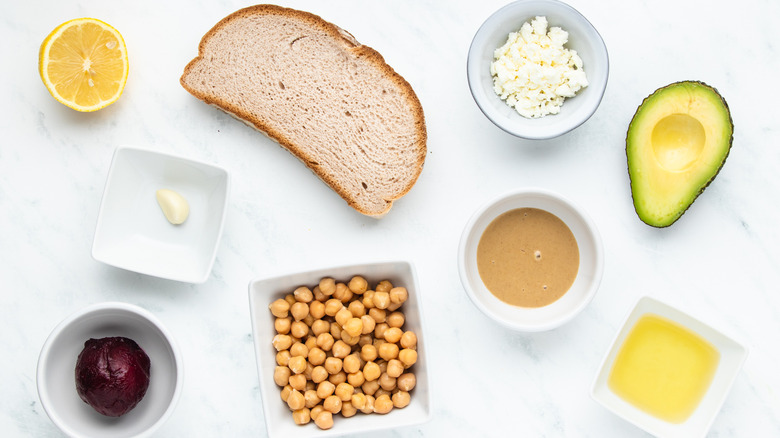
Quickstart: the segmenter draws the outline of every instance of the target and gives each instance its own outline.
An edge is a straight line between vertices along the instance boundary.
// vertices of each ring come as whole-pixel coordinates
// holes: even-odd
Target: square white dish
[[[618,332],[602,362],[601,366],[591,390],[591,397],[614,413],[640,428],[656,436],[673,437],[704,437],[724,402],[748,354],[747,348],[704,323],[666,304],[649,297],[643,297],[637,303]],[[697,407],[686,421],[680,423],[673,423],[662,420],[643,411],[621,398],[609,388],[608,381],[616,356],[630,332],[640,318],[648,314],[657,315],[679,324],[707,341],[719,351],[720,359],[710,386]]]
[[[432,414],[423,320],[419,286],[413,266],[409,262],[398,261],[350,265],[299,272],[259,279],[249,283],[249,297],[253,334],[264,414],[269,437],[276,438],[328,437],[416,425],[430,420]],[[382,280],[388,280],[397,286],[405,286],[409,293],[409,298],[400,309],[406,317],[403,329],[414,331],[418,339],[417,348],[418,360],[411,369],[415,374],[417,382],[411,393],[411,403],[403,409],[394,409],[386,415],[360,413],[350,418],[344,418],[339,414],[334,415],[334,426],[327,430],[320,430],[313,421],[300,427],[294,423],[289,409],[280,396],[280,388],[275,384],[273,376],[276,365],[276,351],[271,344],[275,333],[274,318],[268,307],[271,302],[293,292],[297,287],[305,285],[312,288],[324,277],[332,277],[337,281],[347,282],[354,275],[362,275],[371,286]]]
[[[131,147],[118,147],[114,154],[103,195],[93,242],[92,255],[95,260],[120,268],[152,276],[190,283],[204,283],[208,278],[213,265],[225,221],[230,183],[228,171],[220,167],[177,156]],[[171,189],[182,195],[189,202],[190,212],[186,222],[174,226],[166,219],[156,199],[158,189]]]

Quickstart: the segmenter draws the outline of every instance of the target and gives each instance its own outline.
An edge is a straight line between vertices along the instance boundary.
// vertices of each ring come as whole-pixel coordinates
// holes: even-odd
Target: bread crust
[[[188,63],[180,79],[181,85],[192,95],[208,104],[215,106],[261,131],[285,148],[302,162],[347,202],[353,208],[362,214],[378,218],[383,216],[391,209],[393,202],[408,193],[415,183],[422,171],[427,151],[427,133],[422,106],[410,84],[391,67],[387,64],[381,54],[372,48],[361,44],[348,32],[312,13],[268,4],[263,4],[243,8],[229,15],[221,20],[203,36],[199,44],[198,56]],[[413,146],[416,150],[417,159],[414,164],[413,175],[402,189],[389,199],[384,199],[384,208],[369,210],[363,207],[355,195],[337,180],[319,169],[316,156],[309,156],[304,150],[289,139],[287,135],[245,111],[242,107],[216,95],[211,95],[195,88],[187,82],[187,77],[192,74],[193,68],[203,61],[208,41],[234,20],[238,20],[258,15],[278,15],[299,21],[324,32],[343,45],[343,50],[353,59],[361,58],[370,62],[392,82],[406,101],[406,105],[413,116],[417,141]]]

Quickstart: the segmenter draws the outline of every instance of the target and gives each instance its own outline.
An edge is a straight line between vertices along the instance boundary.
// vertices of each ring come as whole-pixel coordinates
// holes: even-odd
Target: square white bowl
[[[230,182],[228,172],[223,168],[181,157],[132,147],[118,147],[114,154],[102,200],[91,253],[94,259],[116,267],[152,276],[191,283],[202,283],[207,280],[215,259],[225,220]],[[188,219],[181,225],[172,225],[165,217],[156,199],[157,189],[171,189],[182,195],[189,202],[190,212]]]
[[[327,437],[409,426],[427,422],[432,415],[422,310],[419,287],[413,266],[409,262],[399,261],[351,265],[300,272],[260,279],[251,282],[249,286],[250,311],[264,414],[269,437],[301,438],[306,437]],[[332,429],[320,430],[313,421],[300,427],[294,423],[289,409],[280,396],[280,388],[274,383],[273,376],[276,365],[276,351],[271,344],[275,334],[274,319],[268,308],[271,302],[290,293],[299,286],[316,286],[323,277],[332,277],[338,281],[346,282],[354,275],[362,275],[371,286],[385,279],[396,285],[405,287],[409,293],[409,298],[400,309],[405,315],[404,330],[413,330],[418,338],[417,350],[419,358],[412,369],[416,377],[416,385],[411,394],[411,403],[403,409],[393,409],[389,414],[360,414],[347,419],[335,414]]]
[[[668,305],[649,297],[643,297],[636,304],[613,341],[605,357],[591,390],[592,398],[616,414],[640,428],[656,436],[673,437],[704,437],[721,407],[748,353],[747,348],[702,322]],[[639,319],[646,314],[658,315],[681,325],[711,343],[720,352],[720,359],[714,376],[709,388],[695,410],[687,420],[678,424],[672,423],[662,420],[643,411],[621,398],[610,389],[607,382],[616,357],[626,338]]]

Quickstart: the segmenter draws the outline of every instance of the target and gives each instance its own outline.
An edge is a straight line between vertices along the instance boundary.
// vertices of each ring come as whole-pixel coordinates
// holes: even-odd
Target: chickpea
[[[312,290],[314,296],[314,300],[316,301],[323,302],[327,301],[328,297],[327,295],[323,293],[319,287],[320,286],[315,286]]]
[[[347,303],[354,297],[354,292],[349,289],[346,285],[342,283],[338,283],[336,286],[336,290],[333,294],[333,298],[340,300],[343,303]]]
[[[310,363],[308,361],[306,364],[306,368],[302,374],[304,376],[307,381],[311,380],[311,376],[313,371],[314,366]]]
[[[318,428],[325,430],[329,429],[333,426],[333,422],[332,413],[324,409],[319,415],[317,415],[314,421]]]
[[[289,361],[288,364],[289,369],[295,374],[300,374],[304,372],[306,368],[306,364],[307,362],[305,357],[299,356],[292,356]]]
[[[406,368],[409,368],[417,362],[417,357],[418,355],[416,350],[408,349],[402,349],[398,354],[399,360],[403,363]]]
[[[312,301],[309,305],[309,314],[317,321],[321,320],[325,315],[325,304],[320,301]]]
[[[311,409],[318,405],[321,400],[317,395],[316,390],[306,390],[304,393],[305,407]]]
[[[285,318],[276,318],[274,322],[274,328],[278,334],[288,334],[290,330],[291,324],[291,318],[287,317]]]
[[[324,381],[328,378],[329,374],[323,366],[315,366],[312,371],[312,381],[318,384]]]
[[[393,394],[389,391],[384,389],[380,386],[376,391],[374,395],[375,398],[377,398],[383,395],[390,397]]]
[[[367,313],[367,311],[364,305],[361,300],[354,300],[349,303],[347,307],[349,309],[353,316],[359,318]]]
[[[394,359],[399,356],[399,349],[397,345],[389,342],[385,342],[378,348],[379,356],[386,360]],[[406,362],[402,359],[400,360],[406,364]]]
[[[306,407],[292,412],[293,420],[297,425],[304,425],[309,423],[311,419],[310,414],[310,409]]]
[[[313,293],[307,286],[302,286],[295,289],[293,293],[294,297],[295,297],[296,301],[307,303],[311,302],[313,299]]]
[[[323,404],[324,409],[334,414],[339,413],[341,409],[342,405],[342,400],[334,394],[324,399]]]
[[[403,364],[400,360],[396,359],[392,359],[388,361],[387,367],[386,371],[389,377],[397,378],[402,375],[405,368]]]
[[[314,336],[308,336],[304,344],[310,351],[314,348],[317,347],[316,341],[316,337]]]
[[[283,387],[288,384],[289,379],[292,373],[288,367],[284,366],[276,366],[273,377],[274,381],[278,386]]]
[[[356,345],[358,344],[360,340],[360,336],[351,336],[346,330],[342,330],[341,333],[341,340],[345,343],[350,346]]]
[[[403,335],[403,331],[400,328],[391,326],[383,333],[383,336],[386,341],[390,343],[398,343]]]
[[[332,323],[330,327],[330,332],[331,334],[335,340],[340,340],[342,337],[342,328],[336,323]]]
[[[367,402],[367,399],[365,394],[361,393],[354,393],[351,398],[351,405],[356,408],[360,410],[362,410],[365,406]]]
[[[290,332],[292,336],[299,339],[303,338],[309,334],[310,328],[304,322],[300,321],[296,321],[292,323]]]
[[[391,282],[387,280],[382,280],[376,285],[375,290],[377,291],[388,292],[392,290],[393,286]]]
[[[365,334],[360,336],[359,341],[357,345],[361,348],[365,345],[372,345],[373,339],[373,338],[371,334]]]
[[[331,351],[334,357],[341,359],[345,358],[346,356],[350,354],[351,350],[350,346],[342,340],[337,340],[334,344]]]
[[[284,300],[287,301],[290,306],[291,306],[297,302],[293,294],[287,294],[286,296],[285,294]]]
[[[335,316],[336,323],[340,326],[343,327],[346,323],[348,321],[353,317],[351,313],[347,307],[342,307],[337,313]]]
[[[293,342],[292,337],[288,335],[278,334],[273,337],[272,343],[274,347],[277,351],[280,351],[289,349]]]
[[[381,371],[378,364],[374,362],[370,361],[365,364],[363,369],[363,373],[365,380],[370,381],[376,380],[380,377]]]
[[[305,358],[308,358],[309,351],[308,347],[304,344],[300,342],[295,342],[290,348],[290,352],[292,356],[301,356]]]
[[[354,392],[354,388],[351,384],[344,382],[337,384],[334,394],[338,397],[345,402],[351,400],[351,397]]]
[[[330,351],[334,344],[334,337],[329,333],[321,333],[317,338],[316,345],[324,351]]]
[[[325,314],[328,316],[335,316],[339,310],[340,310],[344,307],[342,302],[339,299],[331,298],[325,302]]]
[[[374,412],[380,414],[386,414],[393,410],[394,406],[390,396],[386,394],[382,394],[376,398],[374,406]]]
[[[401,307],[402,307],[403,303],[393,303],[391,300],[390,304],[387,309],[388,311],[393,312],[397,310]]]
[[[271,312],[275,317],[279,318],[283,318],[287,317],[290,309],[290,304],[285,300],[280,298],[272,302],[269,306]]]
[[[372,395],[372,396],[380,389],[380,385],[379,384],[378,379],[371,381],[367,381],[362,385],[361,386],[361,390],[367,395]]]
[[[391,328],[395,327],[400,329],[405,323],[405,318],[403,313],[399,311],[394,311],[388,315],[386,321]]]
[[[331,375],[329,375],[328,380],[335,385],[339,385],[341,383],[345,383],[347,380],[347,375],[343,370]]]
[[[335,292],[336,288],[336,284],[334,279],[329,277],[321,279],[318,285],[319,289],[326,295],[329,296]]]
[[[371,395],[366,394],[366,403],[363,409],[360,409],[362,413],[366,414],[370,414],[374,412],[375,402],[375,398]]]
[[[290,376],[288,380],[288,384],[294,389],[300,391],[305,391],[306,387],[307,379],[304,374],[295,374]]]
[[[317,416],[322,413],[324,409],[321,404],[319,404],[312,408],[311,409],[310,413],[311,419],[316,421]]]
[[[403,333],[403,334],[400,340],[400,344],[402,348],[407,349],[416,349],[417,343],[417,337],[415,333],[411,331],[407,331]]]
[[[276,353],[276,361],[279,366],[286,366],[288,365],[291,354],[289,350],[283,350]]]
[[[353,353],[346,356],[343,360],[343,370],[348,373],[354,373],[360,370],[361,363],[360,362],[360,358],[357,353]]]
[[[408,392],[401,390],[392,395],[392,401],[395,408],[404,408],[410,404],[410,395]]]
[[[354,387],[358,387],[362,386],[365,382],[365,379],[362,371],[359,370],[355,372],[347,375],[347,382],[353,386]]]
[[[408,290],[404,287],[395,287],[389,291],[391,302],[397,304],[401,304],[408,300]]]
[[[282,400],[286,403],[289,398],[289,395],[292,393],[293,389],[290,385],[286,385],[281,391],[280,394]]]
[[[315,318],[309,313],[306,317],[302,319],[302,323],[303,321],[308,327],[312,327],[311,326],[315,320]]]
[[[362,327],[361,334],[365,335],[373,332],[375,328],[376,322],[370,315],[364,315],[360,317],[362,323]]]
[[[299,321],[305,318],[309,313],[309,307],[307,303],[301,302],[297,302],[290,307],[290,313],[295,320]]]
[[[321,382],[318,386],[316,390],[316,396],[323,400],[330,396],[334,393],[335,389],[335,385],[330,382],[326,380],[326,381]]]
[[[288,407],[293,411],[301,409],[305,407],[305,400],[303,395],[300,391],[293,389],[290,393],[287,400]]]
[[[405,373],[398,377],[396,383],[398,388],[403,391],[410,392],[416,385],[416,376],[412,373]]]
[[[375,346],[371,344],[367,344],[362,346],[361,350],[360,357],[363,361],[368,362],[375,360],[378,356],[377,350]]]
[[[343,327],[348,334],[353,337],[359,337],[362,333],[363,327],[363,323],[361,319],[356,317],[352,317],[354,318],[349,319]]]
[[[377,292],[373,295],[373,302],[376,308],[382,309],[386,309],[390,304],[390,297],[388,292]]]
[[[382,373],[378,380],[381,388],[387,391],[392,391],[396,386],[396,378],[390,376],[386,373]]]
[[[375,306],[373,302],[373,297],[375,293],[375,291],[371,290],[367,290],[363,295],[362,299],[361,301],[365,308],[368,309],[375,308]]]
[[[341,359],[334,357],[327,357],[324,364],[325,369],[327,370],[330,375],[335,374],[341,371],[343,365]]]
[[[311,331],[314,336],[318,336],[323,333],[329,333],[330,329],[330,323],[324,320],[320,319],[314,321],[311,327]]]
[[[305,390],[308,391],[312,390],[316,392],[316,386],[314,382],[310,380],[309,379],[306,383]]]
[[[380,371],[382,373],[386,373],[387,369],[388,361],[381,359],[375,362],[379,365]]]
[[[354,276],[349,282],[348,286],[350,290],[354,293],[359,294],[363,294],[367,290],[368,286],[366,279],[361,276]]]
[[[321,365],[325,362],[327,355],[323,350],[318,347],[313,347],[308,353],[308,357],[309,363],[315,366],[315,367]]]
[[[380,309],[375,307],[370,309],[368,314],[374,319],[375,323],[379,324],[381,323],[385,323],[386,319],[386,312],[384,309]]]
[[[356,414],[358,410],[351,403],[351,401],[344,401],[342,404],[341,411],[341,415],[346,418],[353,417],[351,416],[357,415]]]

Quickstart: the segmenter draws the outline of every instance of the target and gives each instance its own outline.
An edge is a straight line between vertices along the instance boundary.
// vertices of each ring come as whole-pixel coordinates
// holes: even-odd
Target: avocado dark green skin
[[[690,203],[669,223],[665,225],[657,225],[646,222],[637,212],[637,216],[646,224],[656,228],[666,228],[677,222],[695,201],[712,182],[719,173],[726,161],[733,145],[733,127],[734,125],[730,109],[726,101],[715,87],[709,85],[701,81],[689,80],[678,81],[659,88],[646,97],[642,101],[635,111],[634,116],[628,126],[626,137],[626,157],[628,162],[628,135],[636,118],[637,114],[650,98],[667,88],[681,84],[693,84],[705,87],[711,90],[720,100],[728,115],[728,121],[732,128],[732,133],[728,140],[728,145],[727,150],[721,162],[705,185],[694,195]],[[633,203],[637,203],[633,195],[634,191],[633,183],[627,163],[627,170],[629,174],[630,188]]]

